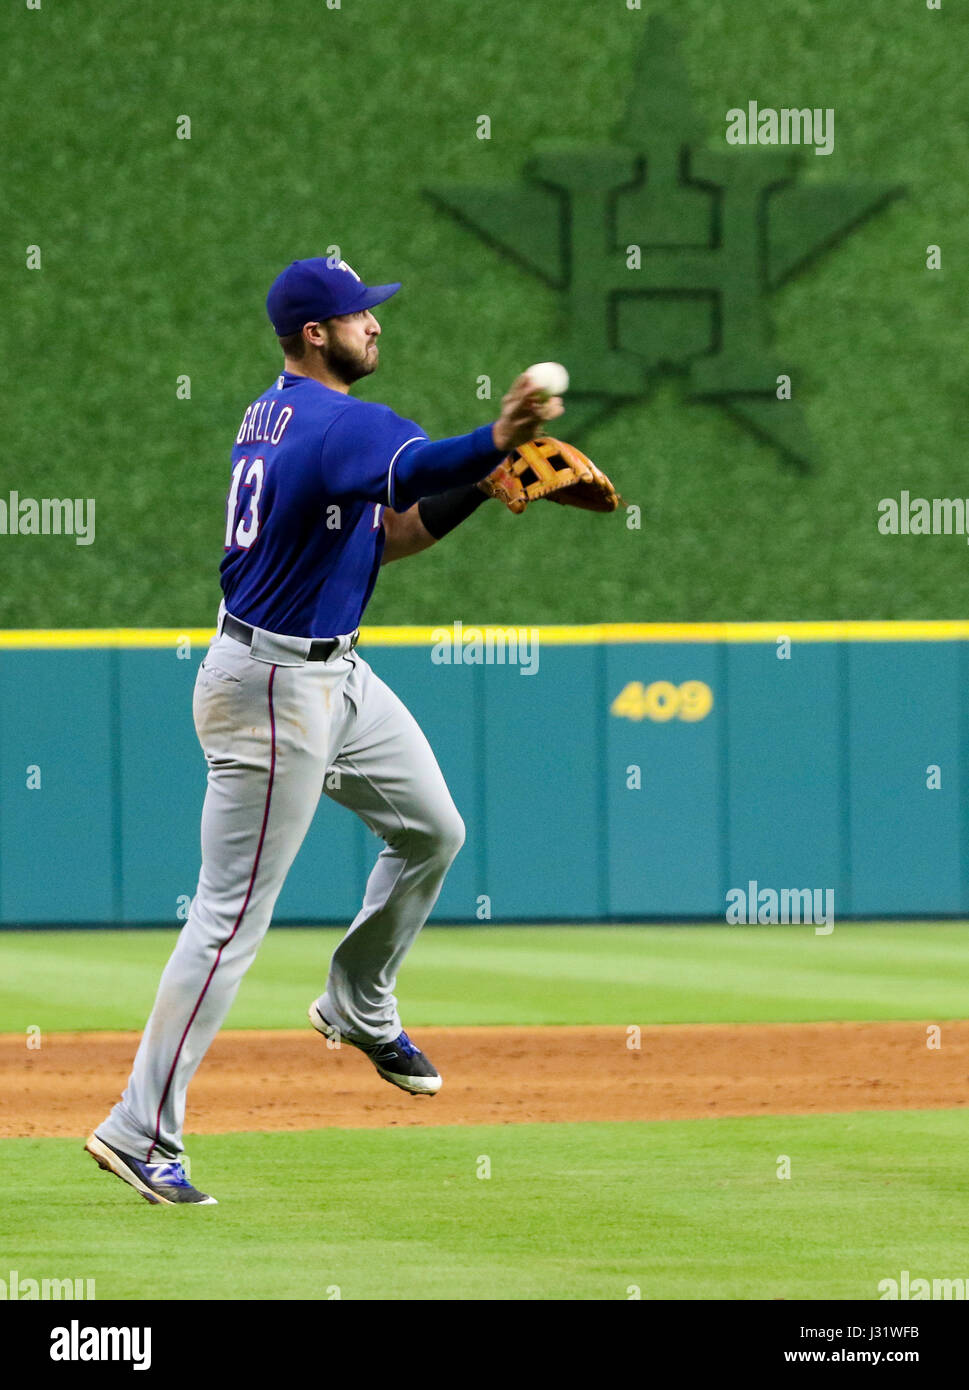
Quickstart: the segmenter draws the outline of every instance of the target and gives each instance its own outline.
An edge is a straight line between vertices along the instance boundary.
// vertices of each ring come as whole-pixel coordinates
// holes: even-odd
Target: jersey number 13
[[[234,467],[227,502],[225,549],[232,549],[233,543],[245,549],[250,548],[257,537],[260,523],[259,505],[264,479],[264,459],[260,457],[253,459],[250,465],[248,457],[243,457]]]

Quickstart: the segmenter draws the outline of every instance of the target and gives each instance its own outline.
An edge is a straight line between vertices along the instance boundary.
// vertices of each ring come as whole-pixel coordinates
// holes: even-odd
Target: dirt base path
[[[613,1027],[419,1029],[417,1036],[446,1079],[441,1093],[433,1098],[411,1098],[381,1080],[365,1057],[348,1046],[332,1051],[312,1031],[233,1031],[220,1034],[189,1090],[189,1128],[193,1133],[368,1126],[644,1120],[969,1105],[969,1021],[942,1024],[940,1049],[927,1048],[927,1023],[673,1026],[643,1028],[638,1049],[627,1046],[626,1029]],[[0,1035],[0,1136],[80,1136],[102,1118],[124,1086],[138,1035],[122,1033],[47,1034],[39,1050],[28,1050],[24,1035]]]

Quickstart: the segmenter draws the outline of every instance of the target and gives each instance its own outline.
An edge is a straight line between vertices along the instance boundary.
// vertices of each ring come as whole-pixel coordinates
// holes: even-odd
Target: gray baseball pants
[[[363,905],[333,954],[321,1009],[346,1038],[367,1043],[391,1040],[402,1030],[394,990],[397,972],[437,899],[446,873],[464,840],[464,827],[427,740],[407,708],[351,646],[349,634],[326,662],[307,662],[308,641],[257,631],[251,648],[223,633],[215,638],[199,669],[194,694],[194,724],[209,767],[201,830],[202,868],[189,914],[164,973],[122,1099],[96,1131],[104,1141],[144,1161],[164,1161],[182,1153],[186,1092],[191,1079],[222,1024],[269,925],[276,900],[323,793],[357,813],[385,843],[367,882]]]

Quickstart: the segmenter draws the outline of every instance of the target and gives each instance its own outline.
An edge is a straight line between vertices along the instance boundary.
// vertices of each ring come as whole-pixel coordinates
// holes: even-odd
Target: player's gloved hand
[[[491,474],[477,484],[478,488],[500,501],[513,513],[520,514],[531,501],[544,500],[591,511],[610,512],[624,504],[611,481],[587,456],[569,443],[544,435],[516,447]]]
[[[542,433],[544,424],[562,415],[564,411],[563,399],[558,396],[547,398],[544,392],[534,386],[527,374],[522,374],[516,379],[503,399],[500,417],[494,424],[492,432],[496,449],[506,452]]]

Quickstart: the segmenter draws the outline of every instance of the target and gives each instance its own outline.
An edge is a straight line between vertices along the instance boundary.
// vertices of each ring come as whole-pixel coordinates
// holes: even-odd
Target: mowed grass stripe
[[[189,1139],[194,1179],[220,1197],[219,1207],[203,1210],[153,1209],[94,1167],[74,1141],[12,1140],[0,1142],[0,1164],[18,1180],[6,1183],[4,1260],[22,1276],[94,1277],[99,1298],[326,1298],[337,1287],[343,1299],[625,1299],[634,1285],[645,1299],[877,1299],[879,1282],[908,1269],[914,1277],[965,1277],[962,1217],[969,1188],[964,1160],[969,1118],[963,1110],[681,1122],[247,1134]],[[790,1178],[777,1178],[780,1154],[790,1159]]]
[[[952,1018],[964,1016],[969,978],[969,924],[964,923],[838,924],[829,937],[816,936],[812,927],[426,927],[401,973],[398,990],[407,1025],[500,1024],[619,1024]],[[44,1031],[141,1028],[152,1003],[159,975],[175,940],[174,931],[1,932],[0,941],[0,1032],[19,1032],[34,1024]],[[271,929],[229,1015],[228,1025],[239,1028],[301,1028],[310,995],[323,989],[329,957],[341,933],[337,929]]]

